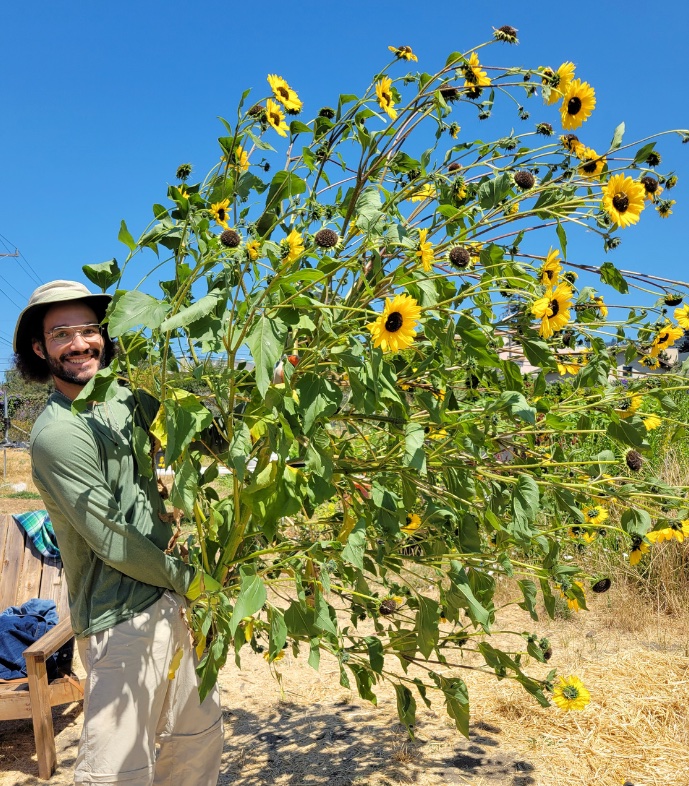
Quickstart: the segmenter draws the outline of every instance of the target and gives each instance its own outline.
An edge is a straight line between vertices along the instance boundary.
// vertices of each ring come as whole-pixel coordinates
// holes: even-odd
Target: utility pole
[[[19,257],[19,253],[17,248],[15,248],[15,252],[13,253],[2,253],[1,252],[0,257]]]

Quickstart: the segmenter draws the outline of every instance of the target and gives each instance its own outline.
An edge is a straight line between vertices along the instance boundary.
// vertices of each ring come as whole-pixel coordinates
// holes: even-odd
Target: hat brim
[[[77,300],[82,301],[94,309],[97,314],[102,319],[108,306],[112,299],[111,295],[105,293],[87,294],[77,292],[63,294],[59,300],[37,303],[27,306],[20,314],[16,324],[13,340],[13,349],[16,354],[30,347],[31,339],[28,329],[31,316],[37,309]]]

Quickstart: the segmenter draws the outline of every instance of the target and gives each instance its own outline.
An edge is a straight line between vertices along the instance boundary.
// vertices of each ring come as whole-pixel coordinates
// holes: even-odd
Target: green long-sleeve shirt
[[[97,633],[139,613],[158,600],[166,588],[185,594],[196,570],[165,551],[173,530],[158,517],[164,507],[157,488],[156,478],[147,479],[139,473],[131,445],[135,420],[141,426],[155,414],[155,400],[140,397],[140,407],[153,411],[144,413],[136,409],[133,393],[120,387],[114,398],[79,415],[72,414],[70,401],[59,392],[53,394],[35,424],[30,438],[33,478],[51,518],[61,553],[69,594],[72,626],[78,638]]]

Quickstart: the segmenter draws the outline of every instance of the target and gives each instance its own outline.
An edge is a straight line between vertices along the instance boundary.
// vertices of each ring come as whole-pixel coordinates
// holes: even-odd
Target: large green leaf
[[[108,332],[111,337],[117,337],[134,328],[140,327],[152,329],[158,328],[171,308],[168,304],[138,290],[132,290],[128,291],[118,290],[115,295],[108,313]]]
[[[240,569],[241,578],[240,589],[230,621],[229,627],[233,637],[242,619],[251,616],[261,610],[267,598],[267,591],[262,579],[257,575],[252,565],[242,565]]]
[[[282,353],[287,332],[287,325],[276,315],[267,316],[262,314],[256,321],[246,339],[254,361],[256,372],[256,386],[260,394],[264,396],[273,378],[274,369]]]
[[[533,525],[539,508],[540,493],[537,483],[531,476],[522,473],[513,489],[511,502],[513,519],[507,527],[517,542],[523,545],[528,546],[534,533]]]
[[[335,413],[342,400],[342,392],[339,386],[334,385],[331,381],[321,374],[307,372],[299,377],[296,387],[299,397],[299,408],[303,416],[303,429],[306,434],[310,433],[314,426],[319,420]]]
[[[170,331],[177,328],[184,327],[207,315],[213,311],[217,305],[220,299],[220,294],[212,293],[201,298],[191,305],[166,318],[160,325],[160,329],[164,331]]]
[[[181,455],[197,434],[209,427],[213,419],[212,413],[202,404],[198,396],[185,390],[169,388],[167,397],[163,403],[164,408],[167,439],[165,454],[166,466],[171,466]]]
[[[121,275],[117,260],[114,258],[105,262],[91,265],[86,265],[82,266],[82,270],[89,280],[101,288],[103,292],[118,281]]]

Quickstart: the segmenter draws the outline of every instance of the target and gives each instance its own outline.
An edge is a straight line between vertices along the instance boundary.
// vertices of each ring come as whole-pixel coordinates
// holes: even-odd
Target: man
[[[115,347],[101,323],[111,296],[91,293],[81,283],[55,280],[36,289],[16,324],[14,347],[17,367],[26,379],[38,382],[53,380],[55,390],[31,431],[32,476],[54,524],[69,592],[71,619],[87,678],[84,705],[84,724],[75,769],[75,783],[124,783],[128,786],[215,786],[218,776],[223,740],[222,722],[217,687],[200,705],[195,672],[195,655],[186,622],[184,595],[193,600],[206,590],[219,588],[217,582],[166,551],[172,531],[159,515],[165,513],[155,476],[148,480],[139,472],[132,446],[135,423],[146,430],[156,412],[156,401],[120,387],[112,399],[75,416],[70,405],[89,380],[112,360]]]

